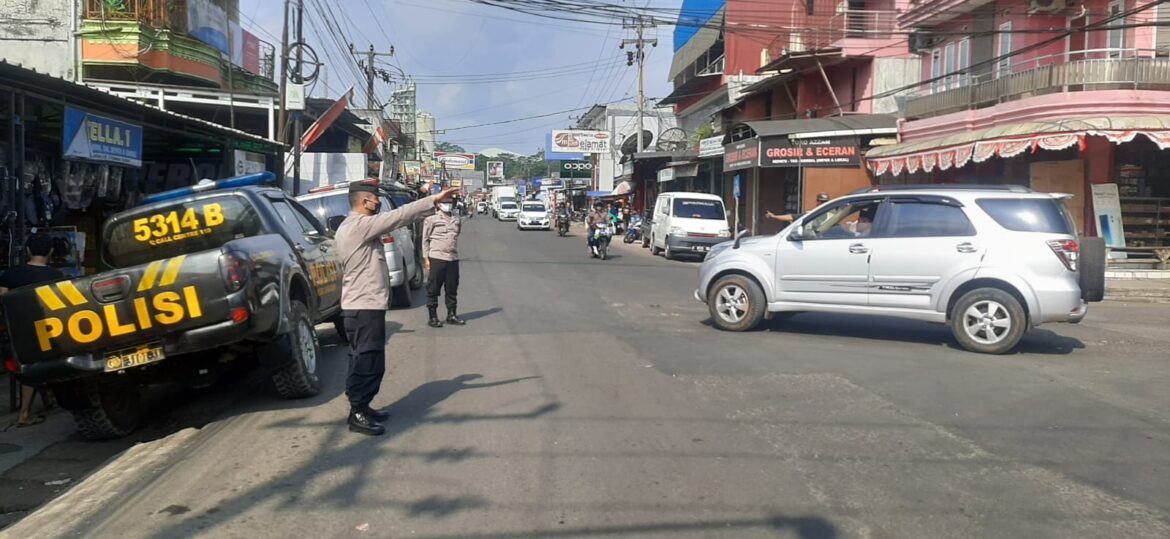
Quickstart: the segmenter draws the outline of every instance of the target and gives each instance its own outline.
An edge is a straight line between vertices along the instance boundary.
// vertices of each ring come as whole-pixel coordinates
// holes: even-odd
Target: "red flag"
[[[303,135],[300,142],[302,152],[314,142],[321,137],[324,133],[331,125],[342,113],[347,108],[349,101],[352,99],[353,89],[352,85],[349,90],[318,118]]]
[[[371,154],[375,153],[379,145],[387,141],[385,133],[381,126],[378,126],[365,146],[363,152],[367,154]]]

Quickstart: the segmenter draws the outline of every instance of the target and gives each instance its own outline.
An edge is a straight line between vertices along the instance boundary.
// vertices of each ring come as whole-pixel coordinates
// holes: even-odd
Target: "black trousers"
[[[428,308],[437,308],[441,288],[445,293],[445,304],[449,314],[455,313],[457,306],[457,296],[460,276],[459,269],[459,261],[446,261],[432,258],[430,262],[430,272],[428,276],[427,301]]]
[[[385,347],[386,343],[385,324],[385,310],[347,310],[342,313],[346,335],[350,346],[349,365],[346,386],[346,393],[352,409],[359,409],[367,407],[379,391],[385,371]]]

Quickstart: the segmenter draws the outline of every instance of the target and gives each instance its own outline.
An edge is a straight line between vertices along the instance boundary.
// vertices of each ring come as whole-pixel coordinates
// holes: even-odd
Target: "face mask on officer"
[[[450,203],[440,203],[438,206],[440,210],[444,213],[450,213],[452,208],[452,204]]]

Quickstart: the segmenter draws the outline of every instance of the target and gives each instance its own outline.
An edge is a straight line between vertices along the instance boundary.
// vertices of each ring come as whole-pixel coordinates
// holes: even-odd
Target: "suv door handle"
[[[855,254],[864,254],[869,253],[870,249],[863,244],[857,243],[858,244],[853,244],[849,246],[849,252]]]
[[[975,253],[979,250],[975,245],[969,242],[965,242],[957,245],[956,250],[961,253]]]
[[[304,253],[306,249],[303,244],[295,244],[294,247],[295,250],[300,253]]]

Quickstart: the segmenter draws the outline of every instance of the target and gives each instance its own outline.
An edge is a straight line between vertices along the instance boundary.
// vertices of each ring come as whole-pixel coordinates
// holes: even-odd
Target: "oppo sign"
[[[562,162],[562,170],[570,172],[579,171],[590,171],[594,168],[592,163],[588,162]]]

